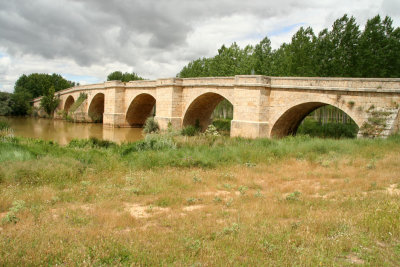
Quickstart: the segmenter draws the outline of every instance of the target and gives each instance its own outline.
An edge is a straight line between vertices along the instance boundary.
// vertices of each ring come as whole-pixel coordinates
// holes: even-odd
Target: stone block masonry
[[[198,123],[204,130],[209,123],[212,112],[219,102],[226,99],[232,103],[234,112],[231,124],[231,136],[239,136],[248,138],[271,137],[281,137],[295,133],[302,119],[315,109],[324,105],[332,105],[346,112],[360,128],[359,136],[385,137],[399,130],[400,126],[400,79],[325,78],[313,77],[271,77],[256,75],[239,75],[234,77],[176,78],[127,82],[113,81],[97,84],[74,87],[58,92],[61,100],[57,111],[68,111],[73,102],[77,100],[80,93],[86,93],[88,97],[78,109],[80,119],[90,122],[101,121],[105,125],[112,127],[140,127],[148,116],[154,115],[162,129],[166,129],[169,124],[177,129]],[[39,107],[41,98],[35,98],[34,106]]]

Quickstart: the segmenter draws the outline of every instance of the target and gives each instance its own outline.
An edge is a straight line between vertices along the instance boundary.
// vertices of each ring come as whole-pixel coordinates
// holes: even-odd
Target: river
[[[113,141],[117,143],[127,142],[131,142],[143,139],[142,130],[141,128],[115,128],[104,126],[100,123],[74,123],[61,120],[55,120],[39,118],[25,117],[1,117],[0,119],[8,121],[16,136],[35,138],[54,141],[62,145],[66,145],[73,139],[86,139],[93,137],[100,139]]]

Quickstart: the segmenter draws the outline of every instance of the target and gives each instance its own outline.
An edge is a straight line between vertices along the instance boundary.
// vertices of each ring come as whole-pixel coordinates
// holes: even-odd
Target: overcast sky
[[[84,0],[0,0],[0,91],[12,92],[16,80],[20,75],[34,73],[58,73],[67,79],[83,84],[101,82],[105,81],[108,74],[116,70],[135,72],[143,77],[151,79],[166,77],[174,77],[189,61],[202,57],[214,56],[221,45],[229,45],[235,41],[241,46],[257,43],[266,36],[270,37],[273,48],[278,48],[281,43],[290,41],[292,35],[302,26],[311,26],[316,33],[325,28],[330,28],[334,21],[346,13],[354,16],[362,27],[367,19],[379,14],[383,16],[389,15],[394,21],[395,27],[400,25],[400,0],[325,0],[281,1],[261,0],[241,1],[229,0]]]

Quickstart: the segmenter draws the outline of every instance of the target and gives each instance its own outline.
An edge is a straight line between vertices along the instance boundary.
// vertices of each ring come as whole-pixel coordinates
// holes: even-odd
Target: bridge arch
[[[154,111],[156,103],[156,99],[151,95],[146,93],[142,93],[142,94],[137,95],[131,102],[126,113],[126,120],[128,124],[132,127],[142,127],[144,124],[147,118],[152,115],[153,110]]]
[[[88,113],[89,116],[93,122],[103,122],[104,107],[105,101],[105,95],[102,93],[97,93],[92,99],[89,106]]]
[[[203,132],[211,122],[211,116],[214,110],[221,101],[225,99],[233,104],[228,97],[224,97],[223,95],[213,92],[206,92],[195,98],[191,101],[184,113],[183,123],[182,126],[184,127],[190,125],[196,125],[197,120]]]
[[[344,112],[356,123],[359,128],[361,127],[362,123],[358,118],[353,110],[350,109],[345,106],[340,106],[332,101],[320,101],[312,101],[299,103],[295,103],[289,106],[282,112],[281,112],[270,121],[272,126],[269,137],[278,137],[278,138],[290,135],[294,135],[301,123],[305,118],[308,115],[313,111],[323,106],[330,105]]]
[[[66,100],[64,106],[64,111],[68,113],[68,112],[70,108],[73,104],[75,101],[74,97],[71,95],[69,95]]]

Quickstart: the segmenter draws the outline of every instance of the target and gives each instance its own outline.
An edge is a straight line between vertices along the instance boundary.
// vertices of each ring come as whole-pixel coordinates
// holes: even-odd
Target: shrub
[[[290,194],[286,196],[286,200],[289,201],[295,201],[299,200],[301,193],[298,191],[294,191],[296,192],[290,193]]]
[[[297,134],[302,135],[308,135],[312,137],[335,138],[356,138],[358,130],[358,126],[354,123],[348,123],[346,124],[329,122],[323,125],[319,122],[311,119],[305,119],[298,129]]]
[[[10,210],[2,220],[2,223],[16,223],[20,220],[19,219],[16,215],[17,213],[25,208],[25,202],[21,200],[16,200],[18,201],[14,201]]]
[[[13,131],[10,126],[8,122],[6,121],[0,120],[0,140],[3,140],[5,138],[13,137]]]
[[[166,135],[152,134],[147,134],[144,140],[142,140],[132,143],[121,145],[121,153],[122,155],[126,155],[133,152],[152,150],[153,150],[176,149],[176,145],[174,141],[171,136]]]
[[[69,147],[80,148],[108,148],[116,146],[116,145],[114,142],[106,140],[102,140],[94,137],[92,137],[88,139],[72,139],[68,145]]]
[[[192,125],[189,125],[185,127],[181,130],[181,134],[184,136],[193,136],[199,133],[200,131],[200,129]]]
[[[231,127],[231,120],[229,119],[214,119],[212,123],[216,128],[219,131],[230,131]]]
[[[80,105],[87,99],[87,94],[85,93],[80,93],[79,97],[78,98],[71,106],[69,110],[69,112],[75,112]]]
[[[143,132],[147,134],[154,133],[158,132],[160,128],[158,122],[153,118],[155,117],[148,117],[145,122],[143,130]]]
[[[208,136],[220,136],[220,134],[217,130],[215,126],[211,124],[211,125],[208,126],[205,132],[205,135]]]
[[[10,126],[8,122],[3,120],[0,120],[0,130],[5,130],[10,128]]]

